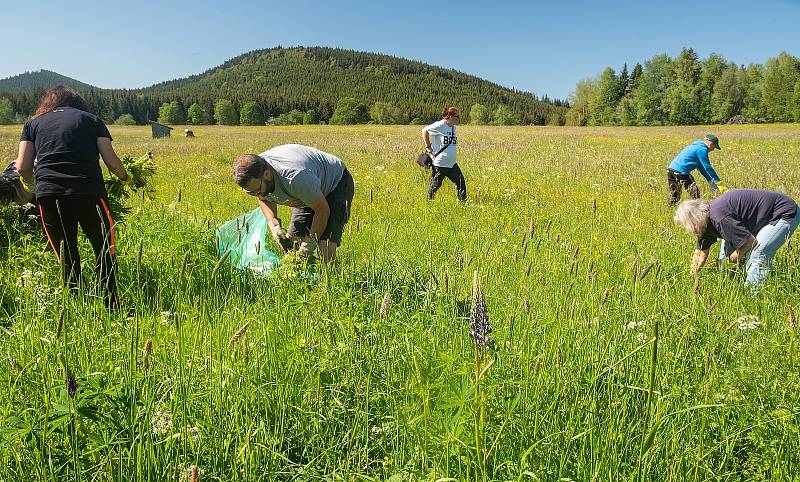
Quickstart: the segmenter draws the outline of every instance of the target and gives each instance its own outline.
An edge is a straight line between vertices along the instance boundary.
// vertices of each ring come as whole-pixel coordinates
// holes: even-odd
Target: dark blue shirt
[[[741,248],[746,242],[755,237],[762,228],[768,225],[774,225],[781,220],[791,221],[797,214],[798,205],[793,199],[782,193],[764,190],[748,189],[737,189],[728,191],[710,203],[709,222],[706,231],[697,241],[697,249],[706,250],[719,238],[723,239],[735,249]]]

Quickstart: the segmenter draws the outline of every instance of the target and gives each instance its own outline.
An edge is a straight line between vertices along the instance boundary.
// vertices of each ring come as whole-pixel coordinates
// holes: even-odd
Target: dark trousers
[[[681,173],[672,169],[668,169],[667,176],[669,189],[671,194],[669,204],[674,205],[680,200],[681,196],[682,188],[684,188],[694,200],[700,197],[699,190],[695,181],[692,175]]]
[[[62,267],[63,282],[75,291],[80,287],[81,270],[77,236],[79,225],[92,246],[95,256],[95,269],[107,307],[117,307],[116,284],[115,241],[114,223],[105,200],[98,196],[87,196],[71,195],[39,198],[39,208],[45,233]]]
[[[432,166],[432,174],[431,181],[428,192],[428,200],[433,199],[435,193],[440,188],[445,177],[451,181],[456,185],[456,190],[457,196],[460,201],[466,201],[467,194],[464,176],[457,163],[452,168]]]
[[[345,167],[341,179],[333,191],[326,196],[330,211],[328,223],[319,240],[327,240],[341,246],[344,227],[349,220],[352,203],[354,196],[354,180],[349,172]],[[297,207],[292,209],[292,214],[288,232],[290,236],[304,237],[309,235],[315,211],[308,207]]]

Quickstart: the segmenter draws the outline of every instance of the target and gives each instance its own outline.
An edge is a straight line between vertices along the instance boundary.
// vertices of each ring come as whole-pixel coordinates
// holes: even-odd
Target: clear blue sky
[[[694,48],[702,58],[714,51],[739,64],[762,63],[784,50],[800,56],[800,0],[635,2],[629,1],[428,1],[313,1],[309,0],[269,1],[100,1],[0,0],[3,25],[0,44],[0,79],[29,70],[48,69],[104,88],[133,88],[200,73],[246,51],[277,46],[326,46],[385,53],[460,70],[509,87],[564,99],[581,79],[599,74],[606,65],[618,69],[625,61],[630,65],[662,52],[674,56],[685,46]]]

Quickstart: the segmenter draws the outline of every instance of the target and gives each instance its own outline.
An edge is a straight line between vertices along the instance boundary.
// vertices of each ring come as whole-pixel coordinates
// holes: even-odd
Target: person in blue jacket
[[[669,204],[674,205],[680,200],[682,187],[686,189],[692,198],[696,199],[700,197],[698,188],[694,178],[690,173],[697,168],[709,184],[710,188],[713,192],[720,192],[727,189],[720,184],[720,179],[710,162],[708,154],[715,149],[720,149],[719,140],[716,135],[709,133],[702,139],[694,142],[682,150],[672,161],[668,167],[667,178],[671,195]]]

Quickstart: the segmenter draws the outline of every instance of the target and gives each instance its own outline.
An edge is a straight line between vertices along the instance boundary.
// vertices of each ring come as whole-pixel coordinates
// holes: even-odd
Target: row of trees
[[[166,124],[177,124],[204,125],[209,124],[254,126],[267,124],[282,125],[319,124],[322,120],[320,114],[314,109],[303,111],[295,109],[277,116],[268,117],[262,106],[254,101],[247,101],[238,108],[229,100],[222,99],[215,102],[211,113],[201,105],[195,102],[186,109],[180,100],[163,103],[159,109],[158,122]],[[372,124],[422,124],[434,121],[434,117],[417,117],[410,119],[399,108],[388,102],[375,102],[368,108],[366,104],[352,97],[345,97],[338,101],[329,120],[330,124],[344,125],[374,123]],[[521,117],[507,106],[501,105],[492,111],[478,102],[471,106],[467,120],[475,125],[518,125],[522,123]],[[115,124],[134,124],[135,120],[132,115],[126,113],[117,118]],[[554,124],[562,123],[563,118],[557,114],[551,119]]]
[[[190,105],[188,109],[184,108],[183,103],[179,100],[163,103],[159,109],[158,122],[165,124],[176,124],[205,125],[213,123],[224,125],[265,125],[265,114],[263,108],[257,103],[252,101],[245,102],[238,111],[233,103],[226,99],[221,99],[214,102],[211,112],[197,102]]]
[[[376,101],[369,108],[364,102],[352,97],[340,98],[328,114],[314,109],[300,110],[295,108],[275,116],[257,101],[246,101],[240,105],[226,99],[219,99],[209,105],[195,102],[186,107],[181,99],[166,101],[155,108],[148,103],[120,102],[116,99],[104,103],[102,95],[94,95],[96,91],[91,90],[86,93],[87,100],[106,122],[113,122],[118,125],[143,124],[152,119],[164,124],[191,125],[263,125],[267,123],[279,125],[319,124],[324,121],[339,125],[372,123],[377,124],[425,124],[438,120],[438,114],[430,113],[411,117],[391,102]],[[462,113],[463,120],[478,125],[518,125],[526,122],[519,113],[507,106],[502,104],[492,109],[480,103],[474,103],[467,112]],[[0,97],[0,124],[22,123],[29,115],[19,111],[36,108],[35,93],[14,94],[19,102],[15,105],[9,97]],[[554,110],[544,122],[556,125],[564,123],[563,110]],[[118,104],[111,110],[108,104]],[[125,111],[126,106],[132,110]]]
[[[220,99],[215,102],[210,112],[196,101],[186,109],[180,100],[164,103],[159,109],[158,122],[166,124],[180,124],[203,125],[211,124],[257,126],[267,123],[281,125],[320,124],[322,120],[320,115],[314,108],[303,111],[294,109],[276,116],[268,116],[264,108],[257,101],[247,101],[237,108],[232,102],[226,99]],[[338,102],[329,122],[333,124],[361,124],[369,122],[381,124],[407,123],[397,108],[388,103],[376,102],[369,111],[365,104],[353,98],[343,98]]]
[[[665,54],[655,56],[642,65],[637,63],[631,71],[624,65],[619,73],[608,66],[598,78],[586,79],[578,83],[570,100],[571,106],[566,115],[566,123],[570,125],[628,125],[709,124],[733,121],[752,122],[800,122],[800,59],[785,52],[761,65],[739,66],[714,53],[701,61],[693,49],[686,48],[674,59]]]
[[[493,110],[479,103],[475,103],[470,107],[468,122],[474,125],[519,125],[523,124],[521,117],[511,109],[504,105],[499,105]],[[546,120],[546,125],[563,125],[565,120],[563,113],[558,111],[553,111]]]
[[[6,97],[0,97],[0,125],[7,124],[11,124],[15,123],[16,119],[16,114],[11,100]]]

